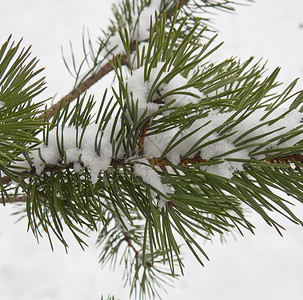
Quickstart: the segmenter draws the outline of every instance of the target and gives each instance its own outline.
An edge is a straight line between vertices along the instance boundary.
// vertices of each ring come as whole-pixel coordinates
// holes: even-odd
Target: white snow
[[[197,152],[203,160],[221,159],[249,160],[253,157],[249,154],[254,148],[254,143],[264,143],[263,150],[278,147],[291,147],[303,139],[303,135],[299,134],[288,140],[280,142],[279,136],[301,125],[302,115],[299,111],[280,108],[266,116],[267,111],[259,110],[251,114],[234,127],[227,134],[234,133],[230,136],[220,140],[218,128],[229,125],[230,120],[236,123],[238,116],[234,117],[232,112],[219,112],[219,110],[209,110],[207,116],[198,119],[190,126],[183,131],[173,143],[179,143],[164,155],[173,163],[178,164],[181,158],[186,156],[189,149],[193,147],[199,147],[189,155],[193,157]],[[98,125],[94,124],[86,127],[83,135],[80,127],[78,132],[74,126],[62,128],[58,130],[52,129],[48,134],[47,143],[40,146],[38,150],[32,152],[32,161],[38,175],[42,173],[46,164],[51,165],[56,165],[64,160],[68,163],[73,163],[76,171],[80,170],[80,163],[89,168],[92,182],[96,183],[100,172],[108,169],[112,160],[112,147],[109,130],[102,132],[102,140],[100,146],[100,155],[96,153],[95,144],[100,138],[100,131],[98,134]],[[133,100],[137,101],[139,110],[139,117],[145,111],[150,114],[158,110],[162,105],[147,101],[151,91],[151,87],[163,66],[161,63],[157,68],[152,69],[150,81],[144,81],[143,67],[135,70],[128,80],[128,89]],[[170,142],[178,132],[180,128],[173,128],[161,133],[147,136],[144,146],[144,152],[147,158],[161,157]],[[202,167],[205,171],[228,178],[232,178],[234,171],[243,171],[243,163],[229,160],[221,164]],[[149,166],[143,165],[149,161],[145,159],[141,164],[135,164],[135,171],[146,182],[165,194],[163,186],[157,173]],[[170,91],[179,90],[189,82],[180,75],[173,78],[170,82],[159,87],[159,95],[164,95]],[[182,95],[178,94],[163,98],[163,102],[167,103],[175,98],[174,106],[181,106],[191,103],[197,103],[198,99],[189,95]],[[236,150],[235,142],[249,140],[252,146],[241,150]],[[264,125],[243,136],[246,131],[264,123]],[[259,155],[252,158],[264,159],[264,155]],[[162,73],[159,80],[165,77],[165,73]],[[198,90],[188,88],[197,94]],[[24,162],[14,166],[23,166]],[[152,95],[152,100],[158,95]]]
[[[143,41],[147,39],[148,39],[149,35],[150,23],[151,21],[154,26],[155,22],[155,12],[159,12],[160,7],[161,3],[161,0],[152,0],[149,6],[144,8],[141,13],[140,16],[137,28],[135,39],[139,41]]]
[[[111,51],[112,55],[117,54],[122,54],[126,51],[124,51],[124,47],[119,34],[118,31],[111,36],[106,45],[105,52],[104,50],[104,55],[106,55],[108,51]]]
[[[160,105],[155,103],[149,102],[150,103],[147,102],[152,82],[153,83],[154,78],[151,76],[155,74],[153,73],[150,77],[150,81],[145,83],[144,78],[144,68],[142,67],[133,72],[133,74],[128,78],[127,83],[128,93],[129,91],[130,97],[134,102],[138,101],[138,107],[139,117],[143,114],[146,109],[147,109],[147,113],[150,114],[158,110],[159,106]]]
[[[226,134],[235,133],[221,140],[216,140],[221,137],[216,131],[218,128],[233,116],[232,112],[221,113],[217,110],[211,110],[206,117],[197,120],[189,127],[184,130],[174,142],[181,142],[165,155],[173,163],[178,164],[180,160],[187,152],[193,146],[200,140],[199,145],[204,146],[190,156],[194,156],[199,151],[199,155],[202,159],[209,160],[214,158],[225,159],[236,159],[247,160],[251,159],[250,152],[254,149],[253,145],[245,149],[234,151],[236,149],[234,141],[245,133],[249,129],[253,128],[258,125],[270,121],[274,121],[274,124],[266,124],[260,127],[248,134],[240,140],[253,139],[250,144],[256,143],[256,141],[265,143],[263,149],[294,146],[298,142],[303,139],[303,135],[300,134],[284,142],[280,143],[280,139],[277,137],[301,125],[302,113],[294,110],[289,112],[287,108],[280,108],[262,120],[267,112],[262,110],[255,112],[236,125]],[[171,140],[177,133],[179,129],[175,128],[158,134],[152,135],[148,135],[145,140],[144,151],[148,158],[157,157],[161,157],[163,152]],[[243,163],[230,161],[226,161],[222,164],[203,167],[207,172],[226,177],[231,178],[234,171],[239,171],[243,170]],[[267,133],[271,133],[265,137],[254,139],[253,138]],[[263,159],[265,156],[260,155],[253,158]],[[236,116],[232,121],[238,121]],[[191,135],[182,141],[184,137]],[[272,142],[266,142],[274,138]],[[232,153],[226,153],[232,151]]]
[[[274,124],[266,124],[263,126],[258,128],[252,132],[246,135],[243,139],[248,139],[268,133],[272,131],[276,131],[265,137],[258,138],[258,142],[264,142],[275,137],[290,131],[301,125],[302,113],[296,110],[289,111],[284,117],[283,115],[288,111],[287,108],[278,108],[268,116],[265,119],[261,120],[265,115],[267,111],[258,110],[246,118],[236,127],[237,133],[233,137],[235,139],[242,135],[246,130],[253,128],[262,123],[277,119]],[[288,146],[293,145],[303,137],[299,135],[296,139],[292,139],[287,142]],[[279,139],[268,146],[278,146]],[[285,142],[279,146],[287,146]]]
[[[145,183],[153,187],[157,190],[157,192],[151,190],[151,196],[156,200],[157,204],[160,209],[164,208],[166,205],[167,201],[161,194],[157,193],[158,191],[162,194],[166,195],[173,192],[173,188],[167,185],[162,183],[161,178],[160,176],[146,158],[134,158],[130,160],[133,164],[134,172],[137,176],[140,176]]]
[[[157,67],[152,69],[150,73],[149,80],[145,81],[144,78],[144,66],[137,69],[129,77],[127,81],[127,86],[130,96],[134,103],[138,102],[139,118],[147,109],[147,115],[151,114],[159,109],[161,105],[154,102],[160,97],[164,97],[160,99],[166,104],[174,100],[175,100],[171,107],[183,106],[190,103],[197,103],[204,96],[199,90],[189,86],[188,80],[181,75],[178,74],[168,81],[166,79],[169,69],[163,71],[164,63],[158,63]],[[152,90],[153,86],[160,84],[156,91]],[[148,101],[150,97],[152,101]]]
[[[302,258],[303,236],[302,228],[280,218],[277,220],[288,229],[283,239],[257,216],[252,214],[251,220],[257,226],[256,235],[246,234],[245,238],[239,237],[235,240],[231,236],[227,237],[227,243],[222,245],[219,240],[203,244],[204,249],[212,259],[203,269],[191,254],[185,252],[185,276],[176,282],[176,288],[168,288],[168,294],[163,297],[168,300],[196,299],[203,295],[207,299],[217,300],[225,299],[242,300],[244,295],[246,300],[267,299],[283,300],[287,299],[301,300],[303,292],[302,279],[303,262]],[[18,209],[8,204],[0,209],[0,258],[0,287],[2,300],[20,299],[24,300],[99,299],[101,294],[114,294],[120,299],[128,299],[128,290],[123,287],[121,276],[123,269],[118,267],[113,273],[109,268],[101,269],[97,262],[99,250],[95,248],[95,235],[87,242],[92,246],[84,252],[79,248],[73,238],[68,236],[70,248],[68,256],[54,238],[56,252],[51,252],[47,239],[41,239],[39,246],[30,233],[25,232],[27,225],[25,220],[15,224],[16,217],[10,215]],[[48,95],[64,95],[73,83],[73,79],[68,75],[62,62],[60,45],[68,45],[68,41],[72,40],[74,45],[81,44],[81,34],[83,25],[89,26],[93,37],[99,35],[99,28],[104,28],[112,1],[105,1],[86,0],[85,5],[88,9],[83,11],[83,1],[29,1],[11,0],[3,3],[0,11],[1,39],[2,43],[11,32],[16,39],[24,35],[24,44],[33,44],[33,51],[40,59],[40,66],[45,66],[48,84]],[[238,14],[223,14],[214,17],[214,25],[222,31],[221,37],[225,40],[225,45],[220,49],[219,58],[238,55],[244,59],[252,55],[269,59],[268,67],[272,69],[278,65],[282,67],[280,80],[287,82],[303,74],[302,50],[303,46],[303,32],[299,26],[302,22],[303,1],[290,0],[257,0],[249,6],[237,7]],[[292,208],[300,218],[303,214],[301,207]],[[74,48],[77,55],[81,57],[81,49]],[[220,289],[216,288],[220,281]],[[34,18],[36,26],[32,23]]]
[[[152,0],[149,6],[145,8],[141,11],[140,16],[137,10],[133,16],[133,20],[137,20],[137,19],[139,15],[139,21],[136,25],[135,30],[133,34],[133,40],[140,41],[138,42],[147,40],[149,36],[150,20],[154,26],[155,20],[155,12],[159,12],[160,5],[162,0]],[[125,53],[123,44],[121,40],[118,32],[115,32],[109,39],[104,52],[104,56],[109,50],[113,54],[121,54]],[[123,21],[127,24],[126,20]]]
[[[56,128],[49,131],[47,144],[43,144],[36,150],[31,152],[31,157],[37,173],[38,175],[42,173],[46,164],[55,166],[57,163],[61,162],[65,159],[67,163],[73,163],[75,173],[81,170],[81,163],[90,169],[91,179],[92,183],[96,183],[100,172],[108,169],[110,165],[112,157],[112,146],[110,142],[110,137],[107,131],[103,132],[100,146],[100,155],[97,154],[95,148],[95,140],[99,141],[100,137],[100,132],[98,132],[98,125],[93,124],[86,127],[82,138],[81,145],[80,144],[83,129],[79,128],[78,132],[75,126],[66,127],[59,129],[57,134]],[[59,148],[62,148],[64,152],[64,156],[60,155]],[[24,164],[22,161],[20,165]],[[61,138],[63,134],[63,140]]]
[[[153,168],[153,166],[149,164],[148,160],[145,158],[140,158],[133,160],[132,158],[130,162],[134,163],[134,173],[142,178],[144,182],[148,184],[161,192],[165,194],[165,190],[161,181],[161,178]]]

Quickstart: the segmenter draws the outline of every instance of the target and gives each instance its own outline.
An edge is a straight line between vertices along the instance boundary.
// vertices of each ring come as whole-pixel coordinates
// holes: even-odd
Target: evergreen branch
[[[170,167],[175,165],[166,158],[164,157],[156,157],[154,158],[148,158],[148,162],[153,166],[166,167]],[[196,156],[192,158],[182,158],[178,164],[179,165],[192,165],[204,163],[210,162],[209,161],[199,157],[200,156]],[[64,165],[63,161],[54,166],[46,166],[44,170],[46,172],[55,172],[59,170],[73,169],[73,164]],[[127,159],[116,159],[111,160],[110,166],[114,168],[122,167],[128,165],[132,166],[134,164]],[[13,182],[13,179],[8,176],[4,176],[0,178],[0,182],[4,185],[7,185]],[[24,173],[33,176],[40,176],[35,172],[37,170],[33,169],[28,172],[24,170]],[[294,155],[294,159],[295,158],[303,160],[303,156],[299,155]],[[279,160],[279,158],[272,159],[269,161]],[[0,201],[1,204],[1,198]]]
[[[98,60],[102,46],[93,58],[94,65],[78,85],[80,71],[74,66],[76,77],[75,89],[42,115],[46,121],[43,129],[32,124],[28,128],[35,138],[42,129],[44,143],[40,145],[38,139],[19,139],[14,156],[0,165],[3,176],[0,180],[1,202],[25,202],[29,225],[35,236],[39,236],[41,228],[50,237],[52,231],[66,247],[63,235],[63,221],[81,244],[84,227],[96,231],[102,223],[98,242],[105,244],[99,259],[103,263],[110,261],[115,264],[121,244],[126,247],[121,259],[125,261],[127,277],[133,292],[155,296],[157,292],[153,285],[162,286],[161,275],[174,277],[176,261],[182,273],[183,265],[177,236],[182,238],[202,266],[201,254],[208,259],[197,238],[209,239],[211,235],[222,234],[234,229],[254,231],[254,227],[244,215],[242,204],[250,206],[270,225],[280,231],[283,227],[270,216],[270,212],[278,212],[296,224],[303,224],[287,205],[291,203],[275,192],[280,190],[303,204],[302,166],[303,162],[302,117],[297,109],[302,102],[303,92],[299,94],[288,110],[277,111],[281,104],[294,96],[290,94],[296,82],[291,83],[281,95],[269,94],[276,84],[278,69],[262,80],[264,69],[257,64],[248,70],[251,59],[241,64],[233,59],[214,65],[206,60],[219,46],[209,49],[215,37],[202,44],[201,40],[206,29],[195,18],[193,8],[216,8],[229,9],[231,1],[197,0],[190,6],[187,0],[161,1],[161,9],[152,16],[148,34],[139,39],[140,13],[152,11],[151,1],[125,1],[115,11],[120,38],[124,48],[105,65]],[[95,103],[91,97],[87,100],[78,96],[111,71],[115,72],[119,85],[109,100],[105,91],[97,115],[93,110]],[[171,271],[158,271],[157,264],[167,263]],[[77,104],[70,109],[70,103],[77,98]],[[14,126],[8,113],[7,124]],[[144,40],[148,43],[142,47],[138,45]],[[176,3],[180,11],[175,12]],[[182,20],[185,14],[189,18]]]
[[[36,132],[41,129],[43,123],[39,120],[36,117],[43,102],[33,103],[33,98],[44,91],[44,78],[36,79],[39,74],[41,73],[42,69],[36,70],[38,61],[34,58],[30,59],[30,47],[26,49],[20,49],[21,45],[21,41],[15,45],[11,40],[12,36],[10,36],[0,49],[0,141],[0,170],[5,170],[7,163],[12,162],[21,152],[25,153],[29,151],[27,143],[39,143],[39,139],[35,137]]]
[[[55,172],[59,170],[65,170],[70,169],[74,166],[72,164],[64,165],[62,161],[62,164],[59,164],[55,166],[46,166],[45,168],[45,172]],[[0,178],[0,183],[3,185],[7,185],[13,182],[15,180],[11,178],[12,177],[6,175]],[[39,176],[36,171],[34,167],[33,169],[29,170],[25,169],[24,172],[21,173],[21,175],[38,176]],[[16,177],[15,175],[15,179],[18,179],[17,175]]]
[[[161,168],[163,172],[167,172],[168,167],[174,168],[178,165],[181,166],[193,166],[210,163],[210,160],[206,160],[201,158],[198,153],[195,157],[189,158],[181,158],[179,163],[176,165],[172,163],[169,159],[163,157],[147,158],[148,161],[151,166],[157,166]],[[268,164],[285,165],[290,166],[291,163],[303,163],[303,154],[299,153],[277,157],[271,157],[264,160]],[[44,172],[50,173],[55,172],[59,170],[64,170],[73,169],[73,164],[64,165],[64,161],[55,166],[45,166]],[[116,169],[116,168],[126,166],[132,166],[135,164],[127,159],[116,159],[111,160],[110,166]],[[7,198],[6,202],[11,203],[22,202],[26,202],[27,196],[20,196],[13,198]],[[8,176],[2,176],[0,179],[1,185],[8,185],[12,183],[13,179]],[[30,172],[25,173],[31,176],[38,176],[34,168]],[[251,162],[254,164],[258,164],[258,161],[251,157]],[[3,203],[2,199],[0,197],[0,203]],[[124,239],[129,243],[127,237]],[[300,166],[295,165],[296,169]],[[246,163],[250,163],[247,160]]]
[[[117,227],[122,231],[124,238],[123,238],[126,242],[129,248],[134,252],[136,260],[137,259],[139,259],[140,254],[139,252],[134,245],[134,242],[129,232],[126,228],[126,224],[123,224],[116,214],[114,212],[110,214],[112,214],[112,218],[116,221]],[[126,217],[121,210],[120,213],[123,219],[127,222]],[[111,203],[107,201],[108,206],[112,209],[113,208]],[[101,239],[101,237],[98,238]]]
[[[46,113],[43,114],[39,117],[43,118],[47,117],[49,119],[53,117],[56,113],[58,109],[62,109],[69,103],[76,99],[80,95],[84,93],[92,86],[113,70],[112,62],[108,61],[107,63],[102,66],[94,73],[83,81],[78,84],[74,89],[56,103],[49,108]],[[175,14],[176,8],[180,9],[184,6],[188,5],[189,0],[178,0],[176,4],[168,10],[167,15],[167,19],[171,19]],[[116,56],[120,56],[121,65],[129,66],[128,55],[124,54],[119,54]],[[136,41],[131,41],[129,50],[131,54],[135,50],[136,46]],[[120,28],[122,28],[121,25],[120,23]],[[116,59],[114,57],[113,61]]]

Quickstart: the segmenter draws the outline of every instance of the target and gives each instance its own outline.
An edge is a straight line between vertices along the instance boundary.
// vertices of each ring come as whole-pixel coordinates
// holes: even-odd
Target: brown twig
[[[44,172],[54,172],[59,170],[70,169],[74,166],[72,165],[74,164],[62,165],[59,164],[55,166],[47,166],[44,168]],[[14,180],[8,176],[4,176],[0,178],[0,180],[3,185],[7,185],[11,183]],[[24,172],[24,174],[27,174],[36,176],[39,174],[37,174],[35,169],[33,169],[27,172]],[[1,199],[0,202],[1,204]]]
[[[5,176],[1,177],[1,183],[4,185],[6,185],[12,182],[12,179],[8,176]]]
[[[95,73],[93,74],[81,83],[69,93],[56,103],[49,108],[46,113],[40,115],[41,118],[44,117],[50,118],[54,116],[59,108],[61,109],[65,107],[67,103],[72,101],[76,99],[76,98],[87,90],[93,85],[106,75],[113,70],[113,68],[111,62],[111,60],[104,65]],[[126,55],[120,55],[121,64],[124,65],[128,66],[129,64]]]
[[[140,255],[139,251],[134,247],[133,242],[130,236],[126,233],[124,233],[124,240],[127,242],[128,246],[129,247],[134,251],[136,259],[139,259]],[[144,267],[150,268],[152,267],[152,263],[148,261],[146,263],[145,261]]]
[[[145,137],[149,126],[151,122],[149,118],[143,125],[139,133],[138,146],[138,154],[139,156],[143,156],[144,154],[144,147]]]
[[[130,67],[130,65],[126,55],[124,54],[119,54],[115,57],[114,57],[101,67],[97,72],[93,74],[82,82],[69,93],[56,103],[45,113],[40,116],[42,118],[46,117],[50,118],[54,116],[56,112],[59,108],[61,109],[65,107],[68,103],[76,99],[80,95],[86,91],[97,82],[106,75],[113,70],[112,64],[117,62],[117,58],[118,56],[122,65]],[[130,42],[130,52],[132,53],[136,48],[136,41]]]
[[[124,239],[127,243],[130,248],[135,252],[136,258],[139,254],[139,253],[138,249],[137,251],[133,244],[132,240],[128,234],[126,233],[124,233]]]
[[[173,165],[167,158],[163,157],[159,157],[155,158],[149,158],[148,160],[151,165],[162,167],[163,166],[168,166]],[[209,162],[209,161],[199,157],[194,157],[192,158],[182,158],[178,164],[179,165],[191,165],[196,164]]]
[[[189,2],[189,0],[179,0],[178,7],[176,8],[180,9],[184,6],[186,6]],[[166,14],[167,19],[168,19],[172,18],[175,12],[175,7],[174,7],[170,9]]]
[[[163,167],[173,165],[167,158],[155,157],[157,158],[149,158],[148,161],[151,165],[156,166]],[[193,158],[184,158],[180,160],[179,165],[181,165],[203,163],[207,162],[208,161],[201,158],[195,157]],[[61,165],[59,164],[55,166],[49,166],[45,167],[44,171],[47,172],[54,172],[60,170],[69,169],[73,168],[73,164],[65,165]],[[110,166],[114,168],[118,168],[120,166],[127,165],[131,165],[133,164],[129,162],[128,163],[126,159],[112,159]],[[10,184],[13,180],[8,176],[4,176],[0,178],[1,182],[5,185]],[[26,173],[28,174],[36,176],[37,174],[35,170],[36,169],[34,169]]]
[[[93,85],[106,75],[114,69],[110,61],[104,65],[95,73],[93,74],[81,83],[65,96],[56,103],[49,108],[47,112],[40,115],[41,118],[48,117],[49,119],[55,115],[57,110],[66,107],[67,103],[72,101],[76,99],[80,95],[89,89]],[[126,54],[120,54],[121,64],[124,65],[129,66],[129,63]],[[167,19],[171,19],[175,12],[175,6],[166,13]],[[180,0],[178,4],[178,8],[180,9],[188,4],[189,0]],[[136,49],[136,41],[132,41],[130,44],[130,54]]]
[[[303,163],[303,154],[294,154],[286,156],[279,157],[266,160],[270,163],[278,163],[287,164],[294,163],[298,162]],[[172,167],[175,165],[166,158],[164,157],[157,157],[155,158],[149,158],[148,161],[151,165],[160,167],[162,170],[166,170],[166,167]],[[195,157],[191,158],[182,158],[178,164],[179,165],[192,165],[205,163],[210,162],[196,155]],[[71,169],[74,166],[71,164],[67,165],[47,166],[44,170],[47,172],[53,172],[57,170]],[[113,159],[110,165],[114,168],[118,168],[119,166],[128,165],[134,165],[125,159]],[[11,203],[18,202],[23,202],[27,201],[23,197],[27,196],[19,196],[21,197],[7,199],[9,200],[5,201]],[[4,176],[0,178],[3,185],[10,184],[13,180],[8,176]],[[37,175],[35,170],[32,170],[28,173],[32,175]],[[0,198],[0,204],[2,201]]]
[[[295,162],[298,162],[303,163],[303,155],[301,154],[294,154],[290,155],[281,157],[274,158],[267,160],[271,163],[276,163],[287,164]]]
[[[27,196],[20,196],[16,197],[11,197],[7,199],[5,199],[5,203],[22,203],[27,201]],[[2,203],[2,199],[0,199],[0,203]]]

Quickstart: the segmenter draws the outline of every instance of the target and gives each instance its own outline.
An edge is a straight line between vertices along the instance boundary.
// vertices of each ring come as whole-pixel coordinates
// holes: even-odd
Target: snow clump
[[[169,82],[161,84],[156,92],[152,96],[152,100],[148,102],[153,85],[158,83],[165,79],[168,72],[163,72],[159,77],[159,74],[165,63],[160,63],[158,63],[157,67],[152,69],[148,81],[144,81],[144,66],[141,67],[135,70],[131,76],[127,79],[127,87],[129,95],[133,98],[134,103],[138,102],[138,109],[139,117],[147,110],[148,115],[157,111],[161,105],[166,104],[174,100],[175,100],[172,106],[176,107],[184,106],[190,103],[198,103],[203,96],[203,95],[198,89],[191,87],[187,87],[189,81],[180,74],[178,74],[172,78]],[[160,96],[163,104],[156,103],[156,101]]]
[[[154,25],[155,23],[155,12],[156,10],[159,16],[160,4],[161,6],[161,0],[153,0],[151,1],[150,2],[150,6],[145,7],[141,12],[139,17],[139,21],[137,25],[137,30],[135,40],[142,41],[147,39],[149,38],[150,20]]]
[[[100,172],[108,169],[112,159],[112,146],[110,140],[110,131],[104,131],[102,135],[102,140],[100,144],[100,155],[97,154],[95,150],[95,141],[101,138],[100,133],[98,130],[98,125],[94,124],[86,127],[84,134],[82,129],[78,127],[78,131],[75,126],[65,127],[58,131],[54,128],[48,132],[48,142],[43,144],[35,151],[31,151],[31,159],[36,171],[37,175],[40,175],[43,171],[46,165],[56,165],[64,160],[68,164],[73,164],[74,172],[80,172],[81,168],[81,164],[85,167],[89,167],[92,183],[96,183]],[[27,162],[27,166],[22,162],[17,164],[20,167],[30,167]],[[79,144],[82,133],[83,135],[81,146]],[[60,153],[59,149],[63,150],[65,154]]]
[[[165,195],[169,192],[173,191],[172,190],[168,185],[162,183],[160,176],[153,168],[153,166],[149,164],[148,160],[145,158],[136,158],[134,162],[134,171],[135,175],[141,177],[143,181],[153,187],[160,192]],[[166,205],[167,200],[159,195],[158,204],[158,206],[160,209]],[[151,192],[152,196],[152,197],[156,197],[157,193],[153,191]]]
[[[206,117],[198,119],[190,126],[180,133],[179,128],[175,128],[153,135],[146,136],[144,146],[144,152],[147,158],[162,157],[165,150],[179,131],[179,137],[174,140],[175,146],[164,155],[171,163],[176,164],[180,163],[182,157],[193,158],[199,151],[199,157],[207,161],[222,159],[222,163],[214,165],[207,165],[207,162],[201,169],[213,174],[219,175],[230,179],[235,171],[243,171],[243,163],[237,160],[252,160],[251,151],[255,148],[254,143],[264,143],[263,148],[259,151],[274,148],[289,147],[293,146],[303,139],[302,133],[297,135],[284,141],[278,137],[301,125],[302,114],[298,111],[289,111],[286,109],[277,109],[275,112],[269,115],[264,120],[260,120],[266,115],[267,111],[255,111],[232,128],[232,130],[227,132],[227,136],[223,138],[216,132],[223,123],[229,124],[229,120],[237,121],[233,119],[233,112],[226,112],[222,113],[217,110],[210,110]],[[243,149],[237,149],[236,145],[236,138],[238,141],[247,140],[251,146]],[[188,150],[196,145],[200,150],[187,156]],[[254,156],[255,159],[264,159],[265,155]],[[254,129],[249,134],[244,135],[249,129]],[[257,126],[263,124],[262,126]]]
[[[150,0],[150,5],[145,7],[141,12],[137,12],[133,14],[133,22],[135,23],[138,18],[138,23],[137,21],[135,31],[133,34],[133,40],[140,42],[147,40],[149,37],[150,22],[152,19],[152,24],[155,24],[155,12],[159,13],[161,2],[161,0]],[[105,49],[104,54],[105,56],[109,50],[113,55],[118,54],[122,54],[125,52],[124,47],[118,32],[115,32],[109,39],[107,43]],[[127,20],[124,20],[124,23],[127,24]]]

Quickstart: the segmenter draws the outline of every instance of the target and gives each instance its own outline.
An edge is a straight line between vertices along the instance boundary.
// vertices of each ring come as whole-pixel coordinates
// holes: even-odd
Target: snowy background
[[[244,238],[240,236],[227,236],[227,243],[222,244],[218,239],[203,245],[211,260],[202,269],[191,255],[185,254],[185,277],[175,282],[175,288],[169,289],[163,299],[172,300],[191,299],[230,300],[251,299],[284,300],[301,300],[303,296],[303,229],[281,219],[281,223],[287,227],[284,238],[280,237],[275,230],[265,225],[259,217],[252,214],[251,218],[257,226],[256,235],[247,234]],[[88,240],[90,247],[83,252],[70,236],[70,248],[68,256],[60,243],[55,243],[55,252],[51,251],[47,239],[42,239],[38,245],[31,233],[26,233],[26,220],[16,223],[17,217],[11,215],[17,208],[9,204],[5,207],[0,207],[0,300],[65,300],[100,299],[101,294],[114,294],[122,300],[128,299],[128,289],[123,288],[122,271],[118,269],[114,272],[101,268],[98,264],[98,249],[94,246],[95,236]],[[66,94],[73,85],[73,80],[64,67],[60,47],[67,53],[70,40],[73,44],[76,56],[81,57],[81,36],[84,25],[89,30],[94,41],[111,14],[110,7],[113,1],[81,0],[0,0],[0,44],[4,42],[12,32],[14,39],[24,38],[23,45],[32,45],[32,53],[40,59],[40,67],[44,66],[48,88],[45,98],[57,94],[57,99]],[[226,41],[217,57],[239,56],[244,59],[254,56],[268,61],[269,70],[281,65],[280,81],[289,82],[303,74],[303,0],[257,0],[249,6],[238,7],[236,14],[226,14],[222,13],[213,16],[215,26],[221,31],[220,39]],[[298,206],[295,210],[299,217],[303,218],[303,208]],[[298,87],[303,88],[302,79]]]

